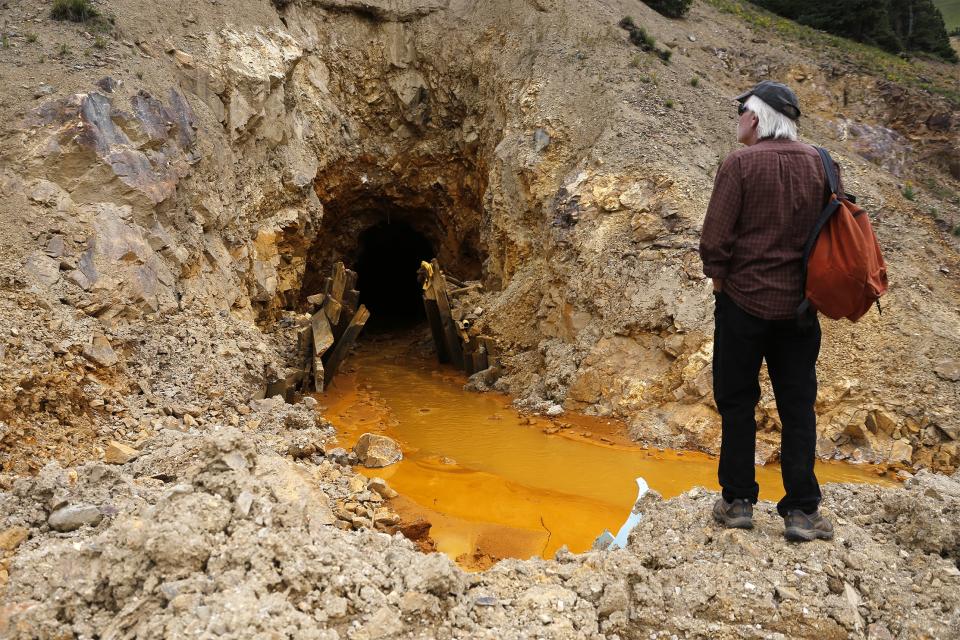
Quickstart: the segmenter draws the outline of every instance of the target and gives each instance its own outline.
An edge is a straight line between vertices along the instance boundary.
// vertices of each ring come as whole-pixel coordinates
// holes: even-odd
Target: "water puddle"
[[[505,395],[468,393],[461,388],[467,378],[455,370],[438,365],[430,356],[413,353],[409,336],[406,340],[368,337],[325,394],[317,396],[338,431],[341,445],[350,447],[363,432],[381,433],[398,441],[405,452],[402,462],[383,469],[358,469],[363,475],[384,477],[401,495],[390,504],[406,521],[422,517],[432,524],[430,534],[439,549],[467,568],[482,569],[501,557],[551,556],[563,544],[575,553],[585,551],[605,528],[617,533],[636,497],[638,475],[664,497],[673,497],[697,485],[717,489],[715,459],[702,453],[646,449],[630,442],[622,424],[588,416],[563,416],[556,420],[520,415]],[[873,469],[835,463],[817,463],[817,475],[821,482],[894,483]],[[763,499],[776,500],[783,494],[779,467],[771,465],[756,469]]]

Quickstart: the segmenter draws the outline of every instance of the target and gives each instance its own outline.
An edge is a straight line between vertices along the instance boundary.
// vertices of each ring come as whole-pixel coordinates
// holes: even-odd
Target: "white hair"
[[[782,138],[797,141],[797,123],[785,115],[775,110],[761,99],[756,96],[750,96],[745,103],[745,108],[757,115],[758,119],[757,134],[759,139],[770,138]]]

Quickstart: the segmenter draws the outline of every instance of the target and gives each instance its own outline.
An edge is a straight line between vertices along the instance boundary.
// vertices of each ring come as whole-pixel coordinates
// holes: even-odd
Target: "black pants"
[[[741,497],[757,502],[759,487],[755,479],[755,455],[756,433],[755,409],[760,397],[759,373],[762,361],[766,360],[782,425],[781,452],[782,476],[786,494],[777,507],[781,517],[794,508],[813,513],[821,502],[821,493],[814,471],[816,443],[816,426],[815,403],[817,390],[816,365],[821,339],[820,324],[814,316],[804,323],[793,320],[765,320],[745,312],[725,293],[717,293],[715,301],[715,337],[713,361],[713,383],[715,400],[722,419],[722,440],[718,475],[724,499],[730,501]]]

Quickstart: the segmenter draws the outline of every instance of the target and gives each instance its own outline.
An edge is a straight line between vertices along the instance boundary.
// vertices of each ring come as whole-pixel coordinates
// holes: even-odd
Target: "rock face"
[[[398,444],[389,437],[376,434],[364,433],[359,439],[353,450],[362,465],[369,468],[385,467],[400,461],[403,456]]]

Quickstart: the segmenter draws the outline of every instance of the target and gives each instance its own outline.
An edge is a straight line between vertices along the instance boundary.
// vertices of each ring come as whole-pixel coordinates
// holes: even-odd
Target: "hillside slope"
[[[481,381],[511,394],[529,411],[573,410],[622,418],[641,442],[716,451],[720,424],[710,395],[711,297],[695,251],[714,173],[735,142],[735,95],[764,77],[788,81],[801,96],[804,140],[828,146],[843,167],[845,185],[871,213],[890,267],[891,287],[882,316],[826,325],[821,371],[819,456],[953,473],[960,462],[960,237],[960,118],[955,67],[903,60],[798,27],[733,0],[697,2],[686,20],[670,21],[635,0],[324,0],[155,3],[142,0],[104,0],[95,6],[114,23],[108,30],[50,20],[45,3],[10,0],[3,8],[9,43],[0,50],[0,501],[5,596],[0,621],[14,637],[248,635],[365,638],[416,632],[428,637],[646,637],[659,628],[694,637],[857,637],[946,637],[957,624],[957,480],[925,471],[905,490],[832,490],[843,534],[824,559],[803,547],[768,556],[776,528],[765,525],[763,546],[700,523],[710,498],[702,492],[651,509],[647,530],[624,553],[505,565],[474,581],[439,556],[425,556],[375,522],[380,501],[331,450],[336,431],[309,399],[263,398],[296,374],[296,335],[306,303],[334,261],[355,259],[359,234],[388,214],[426,237],[452,274],[483,282],[471,328],[496,340],[502,362]],[[634,47],[617,23],[628,14],[673,53],[669,64]],[[777,459],[778,428],[772,397],[765,384],[758,462]],[[758,557],[747,586],[683,568],[734,564],[744,553]],[[742,600],[780,618],[772,627],[741,617]],[[110,441],[134,447],[142,457],[117,467],[101,463],[123,451]],[[374,513],[355,528],[339,509],[349,501]],[[496,605],[475,604],[493,591]]]

